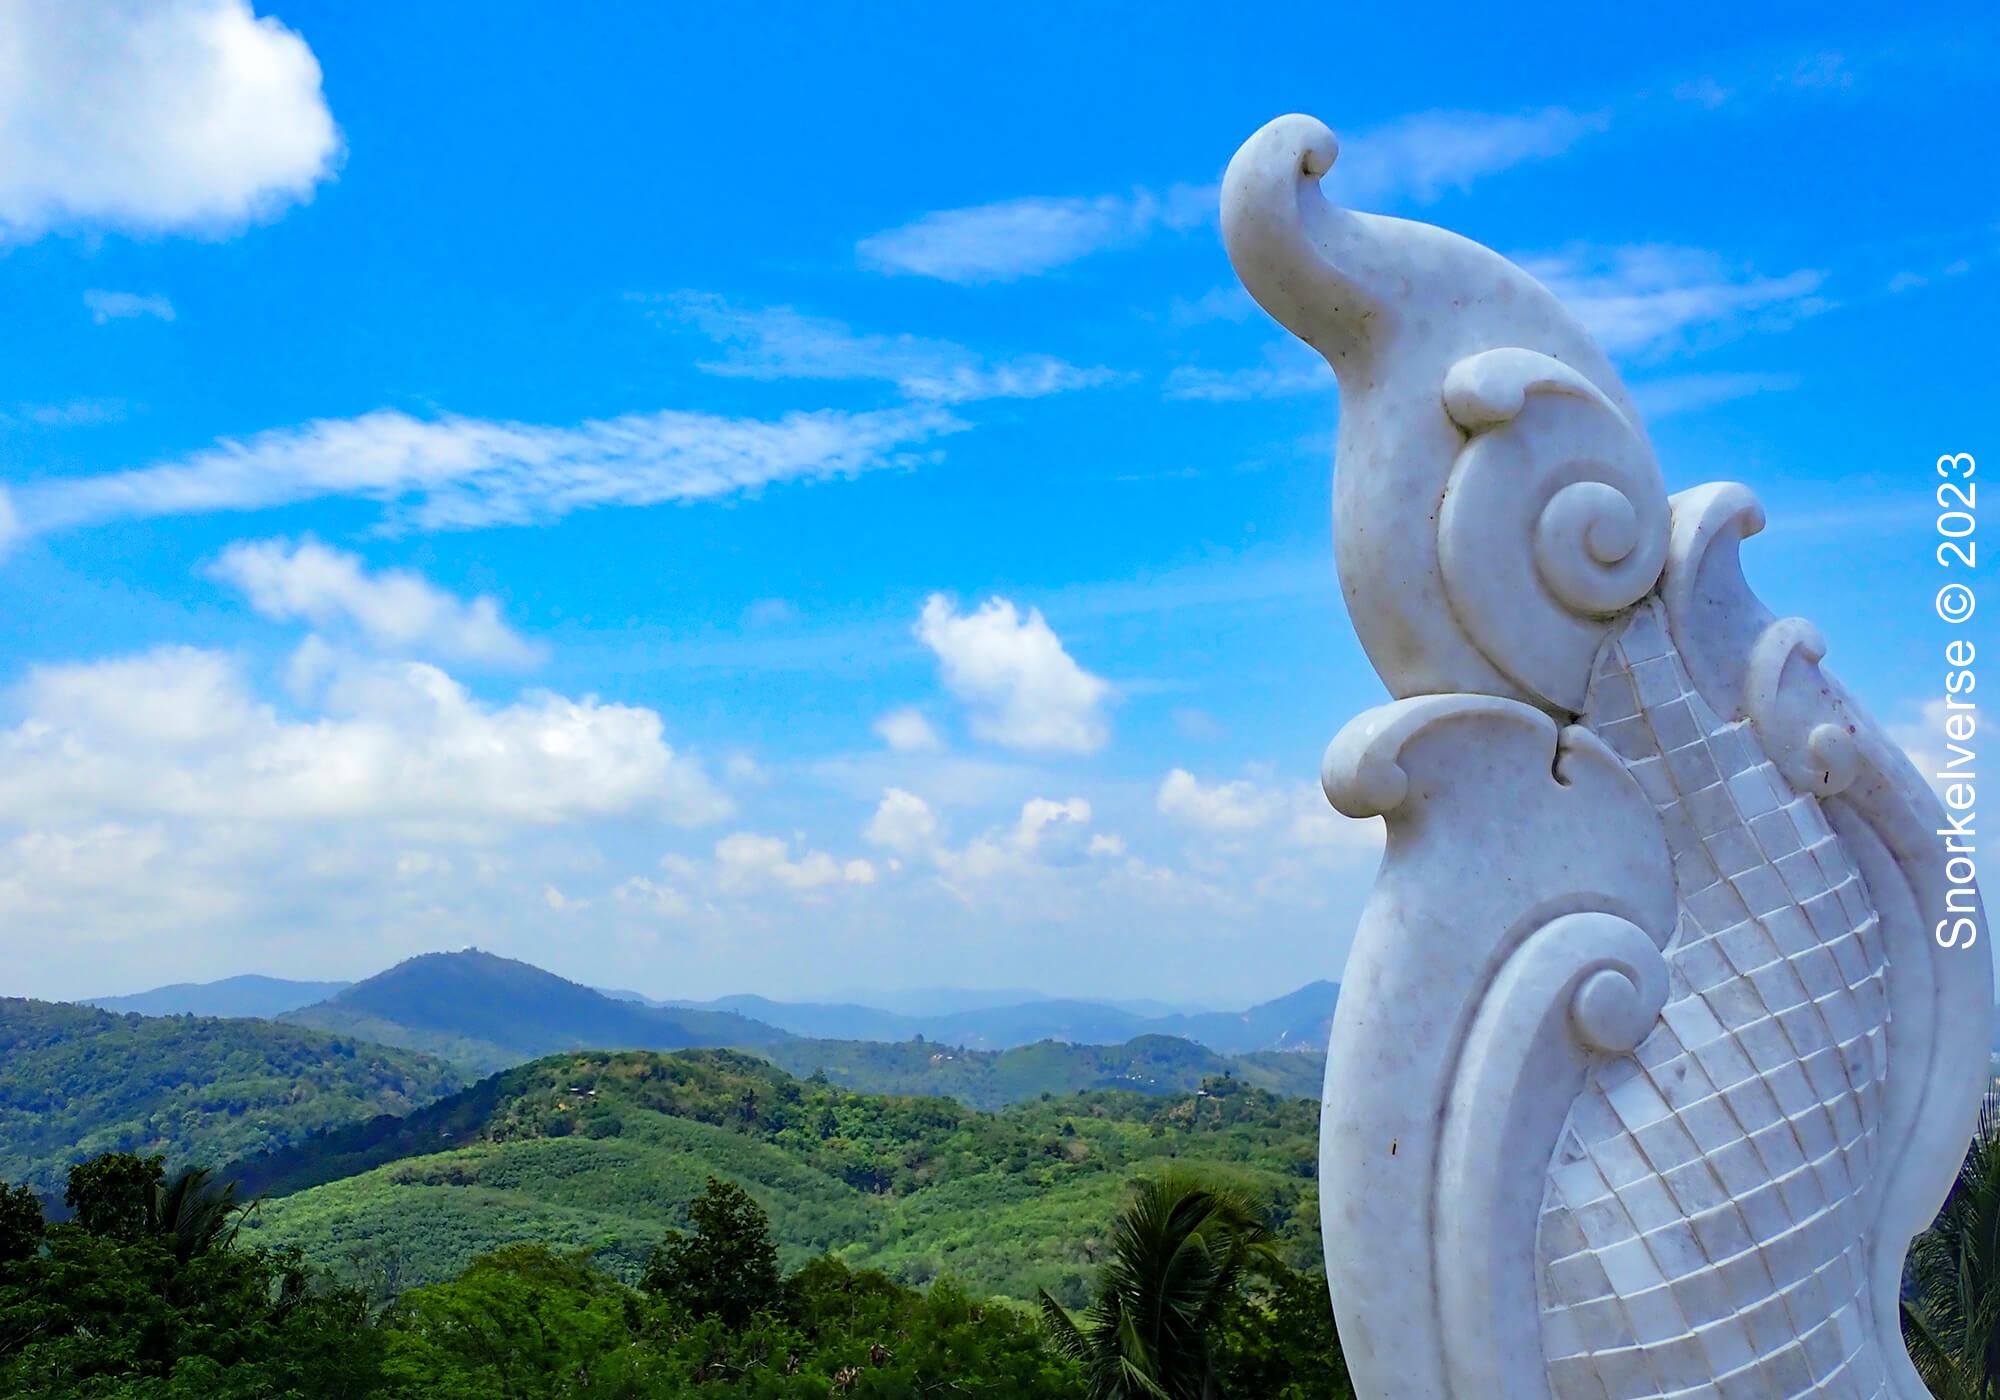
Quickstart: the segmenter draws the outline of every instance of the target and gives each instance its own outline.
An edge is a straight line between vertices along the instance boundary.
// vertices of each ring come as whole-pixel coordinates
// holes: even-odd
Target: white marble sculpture
[[[1267,312],[1328,358],[1341,387],[1334,521],[1340,578],[1354,626],[1394,700],[1349,722],[1326,754],[1323,785],[1343,813],[1386,818],[1388,846],[1343,978],[1323,1109],[1321,1187],[1327,1263],[1345,1353],[1368,1400],[1637,1400],[1641,1397],[1925,1397],[1899,1337],[1899,1279],[1908,1240],[1930,1222],[1961,1161],[1985,1086],[1993,983],[1986,946],[1938,947],[1944,884],[1941,807],[1898,749],[1820,665],[1825,644],[1807,621],[1773,618],[1744,584],[1737,547],[1764,519],[1747,487],[1715,483],[1670,498],[1630,396],[1589,335],[1544,287],[1494,252],[1436,227],[1335,208],[1320,190],[1337,142],[1321,122],[1291,115],[1258,131],[1230,164],[1223,190],[1224,235],[1238,275]]]

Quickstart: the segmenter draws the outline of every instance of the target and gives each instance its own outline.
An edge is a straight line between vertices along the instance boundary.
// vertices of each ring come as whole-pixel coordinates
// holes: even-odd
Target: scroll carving
[[[1318,188],[1339,147],[1322,123],[1296,115],[1271,123],[1243,146],[1223,182],[1223,232],[1239,276],[1268,312],[1324,355],[1341,383],[1334,532],[1343,592],[1368,655],[1396,700],[1353,719],[1328,750],[1321,779],[1336,808],[1386,821],[1387,850],[1353,945],[1333,1028],[1322,1124],[1321,1194],[1328,1270],[1348,1363],[1361,1395],[1382,1400],[1636,1400],[1646,1397],[1925,1396],[1899,1341],[1897,1284],[1904,1247],[1938,1207],[1964,1149],[1984,1087],[1993,990],[1988,956],[1937,947],[1924,919],[1943,899],[1938,803],[1896,747],[1824,666],[1826,640],[1807,620],[1774,618],[1744,583],[1737,551],[1764,523],[1750,490],[1725,482],[1670,497],[1630,395],[1591,337],[1545,288],[1494,252],[1432,226],[1335,208]]]

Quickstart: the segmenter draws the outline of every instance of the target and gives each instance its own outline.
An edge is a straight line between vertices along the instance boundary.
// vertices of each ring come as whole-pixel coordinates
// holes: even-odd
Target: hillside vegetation
[[[287,1152],[230,1168],[247,1190],[270,1196],[252,1224],[257,1243],[300,1246],[310,1259],[387,1290],[454,1277],[481,1253],[521,1239],[591,1252],[616,1275],[631,1280],[710,1174],[744,1186],[764,1209],[787,1266],[824,1252],[915,1284],[948,1274],[974,1290],[1028,1299],[1042,1286],[1069,1302],[1081,1300],[1128,1178],[1169,1161],[1206,1164],[1269,1200],[1288,1250],[1309,1260],[1317,1224],[1312,1195],[1316,1106],[1219,1078],[1197,1093],[1156,1096],[1106,1090],[983,1113],[946,1100],[865,1095],[821,1079],[799,1080],[748,1054],[710,1050],[675,1054],[578,1052],[522,1066],[397,1121],[351,1127]]]
[[[217,1162],[285,1146],[320,1130],[387,1114],[405,1113],[456,1089],[465,1081],[456,1069],[426,1055],[264,1021],[118,1015],[80,1006],[0,998],[0,1180],[26,1183],[43,1194],[59,1194],[67,1166],[103,1152],[161,1153],[174,1162]]]
[[[822,1073],[833,1082],[861,1092],[944,1096],[974,1107],[992,1109],[1049,1094],[1066,1094],[1105,1089],[1125,1089],[1147,1094],[1190,1093],[1211,1077],[1228,1076],[1283,1097],[1318,1098],[1326,1060],[1322,1053],[1272,1052],[1233,1056],[1219,1054],[1184,1039],[1151,1034],[1120,1045],[1081,1045],[1050,1041],[999,1051],[969,1050],[928,1041],[880,1042],[790,1040],[757,1052],[799,1077]]]

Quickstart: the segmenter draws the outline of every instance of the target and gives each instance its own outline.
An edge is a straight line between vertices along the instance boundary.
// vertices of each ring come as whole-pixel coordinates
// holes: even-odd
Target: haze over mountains
[[[705,1044],[758,1049],[794,1037],[824,1040],[900,1042],[918,1039],[976,1050],[1006,1050],[1050,1040],[1079,1045],[1118,1045],[1145,1036],[1173,1036],[1226,1055],[1324,1048],[1339,987],[1320,981],[1241,1012],[1179,1012],[1133,1003],[1041,997],[1025,992],[904,994],[899,1010],[847,1002],[786,1002],[749,994],[707,1000],[660,1001],[632,991],[597,991],[512,959],[471,949],[414,957],[358,984],[312,983],[248,976],[90,1000],[92,1006],[140,1013],[257,1016],[419,1049],[480,1069],[495,1069],[556,1051],[585,1048],[674,1049]]]

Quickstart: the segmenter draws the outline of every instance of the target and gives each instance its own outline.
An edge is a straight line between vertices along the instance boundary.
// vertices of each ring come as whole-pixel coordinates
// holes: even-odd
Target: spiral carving
[[[1648,1033],[1660,1008],[1623,970],[1605,969],[1588,976],[1575,991],[1570,1008],[1571,1022],[1579,1039],[1594,1049],[1608,1053],[1624,1053],[1633,1050]]]
[[[1558,490],[1550,499],[1535,527],[1534,552],[1537,571],[1551,593],[1579,614],[1608,616],[1623,610],[1645,595],[1657,578],[1664,558],[1665,532],[1644,533],[1634,502],[1611,484],[1600,481],[1580,481]]]
[[[1560,361],[1519,349],[1488,351],[1463,361],[1448,374],[1444,394],[1446,411],[1469,435],[1452,472],[1438,520],[1440,565],[1451,609],[1462,630],[1484,656],[1546,708],[1571,714],[1582,710],[1592,661],[1615,616],[1643,598],[1656,584],[1666,560],[1671,512],[1658,468],[1642,435],[1595,385]]]

